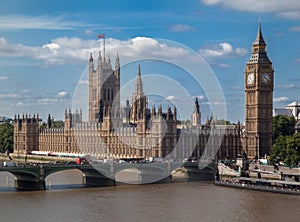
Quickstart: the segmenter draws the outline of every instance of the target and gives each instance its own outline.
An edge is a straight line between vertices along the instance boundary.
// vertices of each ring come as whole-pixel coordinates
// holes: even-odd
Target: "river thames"
[[[20,192],[14,191],[13,186],[13,177],[7,173],[0,173],[0,205],[1,221],[28,221],[32,222],[53,221],[107,221],[111,222],[120,221],[197,221],[293,221],[300,221],[300,197],[296,196],[241,190],[216,186],[211,182],[182,182],[167,184],[143,185],[125,185],[113,187],[91,188],[79,188],[82,178],[81,172],[74,171],[57,173],[50,176],[46,179],[48,191]]]

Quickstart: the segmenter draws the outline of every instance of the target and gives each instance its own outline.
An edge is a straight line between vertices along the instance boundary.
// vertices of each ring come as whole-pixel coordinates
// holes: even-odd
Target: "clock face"
[[[254,77],[255,79],[254,74],[255,73],[251,73],[247,75],[247,84],[253,84],[254,82]]]
[[[266,84],[270,82],[271,78],[269,73],[263,73],[262,76],[262,82]]]

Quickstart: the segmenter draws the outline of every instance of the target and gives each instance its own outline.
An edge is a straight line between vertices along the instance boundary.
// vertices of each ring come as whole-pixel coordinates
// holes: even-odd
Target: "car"
[[[17,165],[15,163],[10,161],[7,161],[3,163],[3,166],[6,167],[14,167]]]

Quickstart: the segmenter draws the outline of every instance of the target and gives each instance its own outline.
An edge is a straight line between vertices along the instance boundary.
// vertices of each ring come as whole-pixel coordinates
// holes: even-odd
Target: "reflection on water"
[[[77,171],[66,171],[57,173],[46,179],[48,184],[46,185],[52,189],[45,191],[21,192],[0,192],[0,206],[1,221],[29,221],[33,222],[52,221],[144,221],[148,222],[163,221],[181,222],[184,221],[253,221],[257,222],[264,221],[299,221],[300,215],[300,197],[296,196],[267,193],[221,187],[215,186],[210,182],[177,183],[148,185],[128,185],[112,187],[71,189],[63,190],[63,186],[68,187],[71,181],[77,184],[81,184],[82,178],[82,174]],[[6,174],[1,173],[0,186],[6,185]],[[13,185],[13,179],[9,177],[8,184]]]

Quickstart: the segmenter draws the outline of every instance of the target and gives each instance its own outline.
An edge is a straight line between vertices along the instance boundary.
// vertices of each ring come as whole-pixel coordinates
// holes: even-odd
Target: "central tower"
[[[261,21],[259,23],[257,36],[252,47],[252,54],[250,59],[246,64],[244,80],[245,82],[245,104],[246,102],[245,113],[246,118],[245,121],[245,145],[244,150],[250,158],[259,158],[265,155],[269,155],[272,145],[272,117],[273,99],[274,73],[273,66],[267,55],[266,46],[261,30]]]
[[[120,97],[119,93],[120,89],[120,66],[119,57],[117,53],[115,64],[115,69],[113,70],[109,56],[106,58],[104,54],[103,59],[99,50],[99,54],[96,69],[94,69],[94,63],[93,59],[92,54],[90,54],[89,63],[89,72],[88,77],[89,87],[88,100],[89,98],[88,111],[89,113],[88,118],[89,122],[103,122],[103,116],[105,116],[110,109],[114,114],[114,116],[119,116],[120,108]]]

